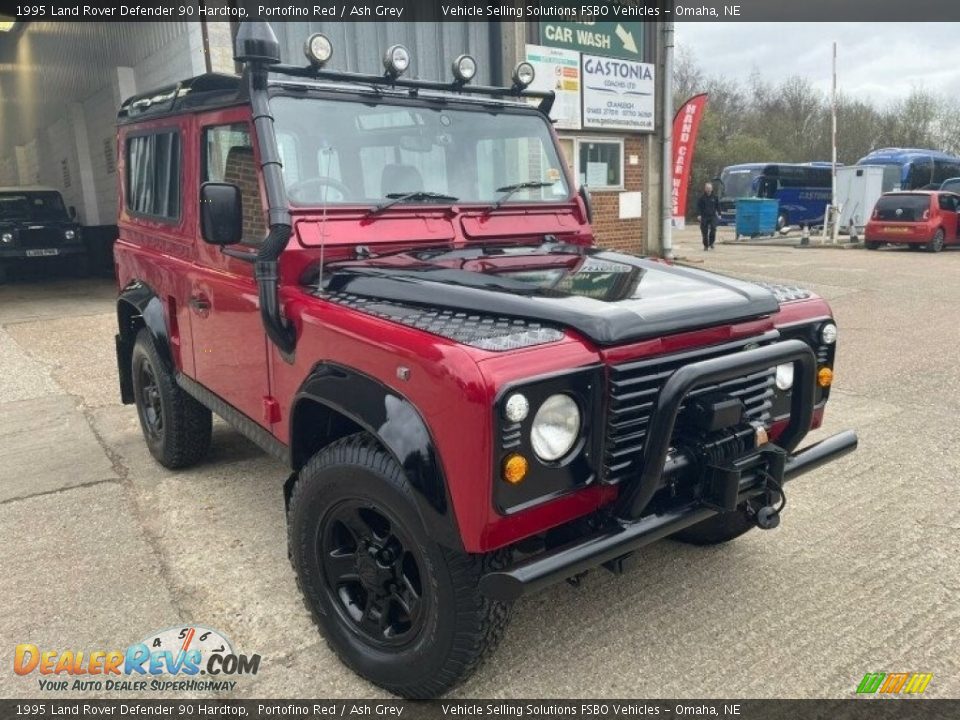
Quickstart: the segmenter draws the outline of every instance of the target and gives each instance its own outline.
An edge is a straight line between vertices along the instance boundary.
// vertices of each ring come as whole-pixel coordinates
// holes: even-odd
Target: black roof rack
[[[119,122],[129,122],[186,110],[200,110],[235,104],[242,100],[241,80],[239,76],[215,73],[207,73],[164,87],[130,97],[122,103],[118,113]]]
[[[214,73],[207,73],[167,86],[133,96],[123,102],[118,113],[118,123],[123,124],[185,111],[200,111],[238,104],[246,99],[246,85],[239,76]],[[419,90],[432,90],[461,95],[484,95],[489,97],[522,101],[529,98],[540,100],[540,111],[549,114],[554,98],[554,92],[540,92],[514,87],[498,87],[463,85],[403,78],[396,78],[278,64],[268,68],[271,74],[291,77],[365,85],[377,90],[402,89],[414,93]]]

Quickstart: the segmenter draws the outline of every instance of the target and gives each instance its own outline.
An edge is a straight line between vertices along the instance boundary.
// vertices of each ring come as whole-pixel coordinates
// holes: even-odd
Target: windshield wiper
[[[555,183],[542,181],[527,181],[497,188],[495,191],[505,193],[495,201],[491,206],[487,208],[484,214],[489,213],[497,209],[513,195],[521,190],[530,189],[537,189],[551,186]]]
[[[368,217],[381,212],[399,203],[410,201],[433,200],[452,202],[457,201],[457,197],[441,193],[425,191],[416,191],[410,192],[388,193],[386,196],[389,200],[376,206],[368,213]]]

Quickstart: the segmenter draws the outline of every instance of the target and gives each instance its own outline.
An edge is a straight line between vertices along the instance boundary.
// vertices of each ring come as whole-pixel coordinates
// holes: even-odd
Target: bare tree
[[[716,178],[724,166],[746,162],[804,162],[829,159],[831,154],[831,111],[829,99],[805,77],[793,76],[779,83],[769,83],[756,67],[744,85],[729,78],[707,74],[700,66],[691,50],[680,46],[675,69],[675,107],[695,93],[709,92],[709,101],[702,123],[692,170],[691,193],[696,192],[704,180]],[[960,100],[916,87],[902,100],[883,107],[841,95],[837,99],[838,136],[838,162],[852,164],[874,149],[893,146],[927,148],[960,153]]]

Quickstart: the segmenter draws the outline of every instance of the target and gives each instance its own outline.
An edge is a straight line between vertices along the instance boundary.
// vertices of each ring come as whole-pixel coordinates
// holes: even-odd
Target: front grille
[[[761,337],[665,356],[612,366],[610,372],[608,412],[605,451],[605,480],[609,483],[616,483],[639,472],[642,468],[643,448],[649,421],[661,388],[672,374],[684,365],[742,351],[748,347],[766,345],[775,341],[778,334],[773,332]],[[687,397],[693,397],[708,392],[718,391],[743,400],[748,421],[768,422],[774,394],[775,370],[771,368],[723,383],[699,388]]]
[[[64,237],[64,230],[56,228],[35,228],[37,229],[23,228],[19,234],[19,243],[22,247],[31,248],[48,248],[59,247]]]

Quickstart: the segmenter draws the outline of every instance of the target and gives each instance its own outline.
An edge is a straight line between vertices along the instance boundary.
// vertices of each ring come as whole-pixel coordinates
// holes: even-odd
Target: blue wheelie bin
[[[763,235],[771,236],[775,233],[779,209],[779,202],[775,199],[751,198],[738,198],[736,202],[735,232],[737,239],[744,236],[749,237],[755,237]]]

